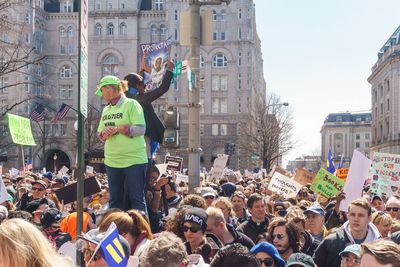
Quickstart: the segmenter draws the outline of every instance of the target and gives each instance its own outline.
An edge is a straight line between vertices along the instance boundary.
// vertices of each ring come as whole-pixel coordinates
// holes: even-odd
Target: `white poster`
[[[225,154],[221,154],[223,155],[218,156],[214,161],[212,172],[212,177],[215,179],[219,180],[221,177],[223,173],[223,171],[226,165],[229,156]]]
[[[298,192],[302,187],[302,185],[290,178],[276,171],[273,175],[268,187],[269,190],[283,195],[285,198],[296,197],[296,196]]]
[[[8,196],[6,188],[1,175],[0,176],[0,203],[2,203],[8,200]]]

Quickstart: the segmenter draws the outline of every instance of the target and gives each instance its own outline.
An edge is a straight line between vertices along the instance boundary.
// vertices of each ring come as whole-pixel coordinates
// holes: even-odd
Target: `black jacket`
[[[128,92],[126,92],[126,96],[133,99],[137,100],[141,105],[143,109],[144,117],[146,124],[145,136],[147,136],[161,144],[163,141],[164,132],[165,128],[163,124],[158,117],[153,108],[152,103],[154,101],[160,97],[169,90],[173,74],[171,71],[167,70],[164,75],[162,82],[159,88],[154,89],[154,90],[133,96]]]
[[[309,232],[305,231],[301,233],[304,239],[304,244],[302,247],[300,252],[304,253],[310,256],[313,256],[314,253],[320,243],[320,242],[313,237]]]
[[[231,224],[226,224],[228,230],[233,237],[234,239],[234,241],[230,243],[224,244],[227,245],[237,243],[239,243],[243,245],[249,249],[249,250],[255,245],[254,243],[249,237],[242,233],[237,231]]]
[[[322,241],[317,248],[315,252],[313,257],[315,264],[319,267],[340,267],[341,257],[340,259],[339,253],[343,251],[347,245],[352,244],[349,238],[345,232],[343,228],[339,228],[336,232],[330,235],[324,239]]]
[[[392,241],[400,245],[400,231],[398,231],[392,234],[391,235],[390,237]]]
[[[238,226],[236,230],[243,233],[244,234],[250,238],[255,243],[257,239],[260,234],[267,232],[267,230],[269,225],[269,221],[266,217],[263,223],[258,224],[256,223],[250,218],[249,220],[244,222]]]

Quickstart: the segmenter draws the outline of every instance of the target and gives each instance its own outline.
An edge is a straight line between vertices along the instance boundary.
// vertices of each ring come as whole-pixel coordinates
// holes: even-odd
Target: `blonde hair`
[[[388,213],[380,212],[376,212],[372,214],[372,221],[374,225],[380,225],[378,224],[385,225],[391,225],[393,221],[391,217]]]
[[[219,224],[220,222],[224,222],[225,225],[226,221],[225,218],[221,209],[214,207],[210,207],[208,208],[207,208],[206,212],[208,216],[208,219],[212,219],[213,225],[215,226]]]
[[[107,85],[111,87],[112,87],[114,91],[122,92],[123,93],[127,91],[128,91],[128,81],[124,80],[123,80],[117,85]]]
[[[4,222],[0,225],[0,265],[3,267],[21,266],[26,267],[49,267],[66,266],[64,267],[74,266],[70,258],[59,255],[39,229],[38,229],[32,224],[24,220],[15,218],[17,219],[11,219]]]
[[[215,207],[217,203],[223,203],[226,207],[228,211],[228,216],[232,216],[232,212],[233,206],[229,198],[225,197],[221,197],[217,199],[212,203],[212,207],[213,206]]]

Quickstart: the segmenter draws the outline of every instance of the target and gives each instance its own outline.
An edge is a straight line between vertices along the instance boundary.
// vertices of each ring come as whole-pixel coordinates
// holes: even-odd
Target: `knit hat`
[[[41,224],[43,228],[47,228],[51,227],[53,223],[58,222],[62,217],[62,213],[58,210],[54,208],[49,208],[42,213],[40,220]]]
[[[221,186],[222,192],[223,190],[224,196],[225,196],[230,198],[236,190],[236,185],[233,183],[229,182],[224,184]]]
[[[271,243],[267,242],[261,242],[251,248],[250,252],[254,254],[261,252],[267,253],[269,255],[273,258],[277,265],[275,266],[279,267],[283,267],[285,266],[285,262],[281,257],[279,253],[275,247]]]
[[[183,222],[191,222],[200,226],[203,231],[205,231],[207,228],[207,221],[208,217],[206,212],[203,209],[194,207],[188,210],[185,215],[184,218]]]
[[[102,87],[106,86],[107,85],[118,85],[120,84],[120,80],[118,77],[110,75],[106,75],[108,76],[104,76],[100,81],[97,87],[97,89],[95,93],[95,95],[100,96],[102,96],[102,90],[101,92]]]

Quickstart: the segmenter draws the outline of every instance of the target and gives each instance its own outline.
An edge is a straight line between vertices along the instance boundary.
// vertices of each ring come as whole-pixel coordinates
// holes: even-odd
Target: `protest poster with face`
[[[400,178],[399,180],[400,172],[400,155],[391,154],[383,153],[374,153],[372,160],[372,166],[369,171],[368,178],[371,182],[371,186],[370,186],[372,194],[376,195],[389,197],[394,194],[400,194]]]

